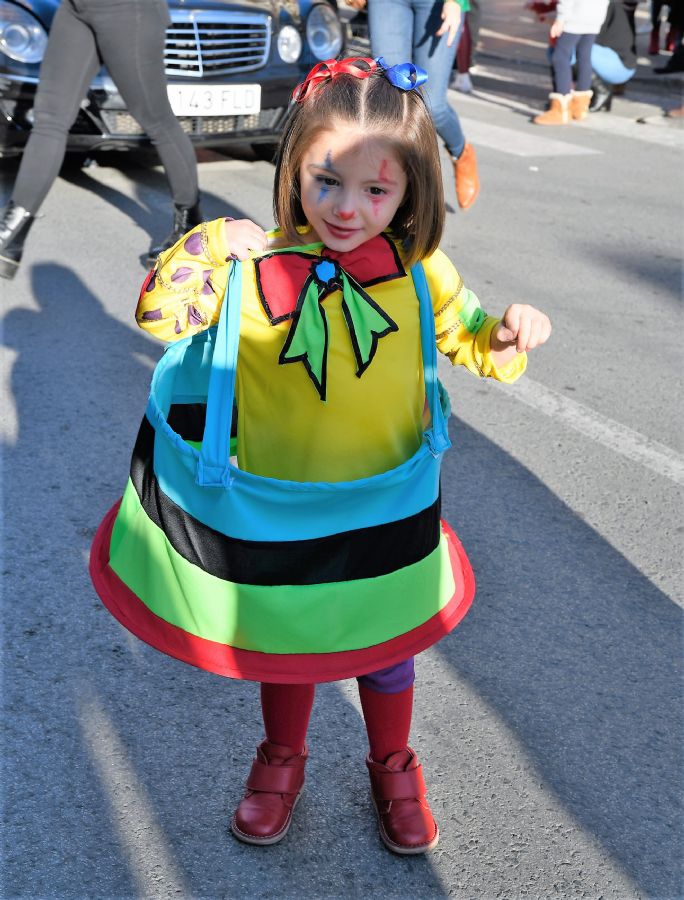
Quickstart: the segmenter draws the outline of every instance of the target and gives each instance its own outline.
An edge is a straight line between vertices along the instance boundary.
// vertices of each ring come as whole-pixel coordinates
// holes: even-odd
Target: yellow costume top
[[[386,234],[363,246],[357,254],[333,254],[319,244],[293,248],[274,260],[268,251],[243,263],[242,305],[236,391],[238,414],[238,460],[240,467],[256,474],[295,481],[344,481],[373,475],[403,463],[416,451],[422,440],[425,401],[418,304],[410,273],[403,268],[401,245]],[[136,313],[137,323],[155,337],[167,342],[190,336],[217,323],[231,265],[223,218],[197,226],[161,257],[143,288]],[[370,365],[358,376],[341,289],[331,291],[322,299],[327,339],[327,373],[325,403],[321,399],[304,364],[283,365],[279,359],[292,325],[292,310],[282,296],[296,291],[297,270],[322,254],[334,256],[344,270],[349,270],[372,300],[397,326],[380,338]],[[526,368],[526,355],[520,354],[502,370],[493,365],[489,336],[500,319],[487,316],[446,255],[439,250],[422,261],[432,300],[438,350],[479,376],[513,383]],[[289,314],[278,315],[284,304]],[[277,242],[281,232],[269,234]]]

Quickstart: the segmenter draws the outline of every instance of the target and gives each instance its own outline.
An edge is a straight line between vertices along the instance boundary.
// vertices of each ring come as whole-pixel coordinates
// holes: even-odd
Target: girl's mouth
[[[346,228],[334,225],[326,221],[325,224],[330,233],[333,237],[341,239],[350,238],[356,235],[362,229],[354,228]]]

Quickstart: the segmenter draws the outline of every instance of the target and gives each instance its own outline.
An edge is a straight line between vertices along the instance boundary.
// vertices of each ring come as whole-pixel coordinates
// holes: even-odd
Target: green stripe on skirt
[[[160,618],[194,635],[242,649],[271,653],[327,653],[360,649],[382,643],[407,632],[427,621],[448,603],[455,589],[446,539],[443,534],[439,546],[423,560],[384,576],[330,584],[264,586],[244,585],[219,579],[185,560],[170,544],[161,529],[146,516],[133,485],[129,480],[113,530],[110,548],[110,565],[119,578]]]

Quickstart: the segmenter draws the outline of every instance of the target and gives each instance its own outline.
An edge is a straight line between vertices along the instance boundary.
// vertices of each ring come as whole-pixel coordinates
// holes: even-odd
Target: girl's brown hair
[[[297,226],[307,225],[300,199],[300,165],[307,148],[319,133],[338,124],[349,124],[371,134],[377,134],[391,142],[408,178],[406,195],[390,226],[395,237],[403,241],[405,264],[410,265],[437,250],[443,232],[445,211],[441,167],[435,129],[420,90],[404,91],[392,85],[382,73],[376,71],[363,79],[344,73],[314,88],[294,109],[286,125],[281,141],[276,167],[274,193],[274,218],[289,240],[298,242]]]

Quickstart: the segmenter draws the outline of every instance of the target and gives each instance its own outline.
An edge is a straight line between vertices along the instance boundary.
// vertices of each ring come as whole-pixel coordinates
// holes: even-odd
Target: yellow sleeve
[[[161,341],[170,342],[193,335],[217,323],[230,269],[230,253],[225,236],[224,219],[222,218],[196,226],[166,252],[160,255],[153,269],[143,284],[136,311],[136,320],[139,326]]]
[[[507,383],[513,382],[525,371],[527,360],[526,354],[520,354],[504,367],[498,369],[493,361],[490,348],[490,334],[499,322],[501,318],[488,316],[482,308],[476,295],[465,286],[462,278],[449,259],[440,249],[422,261],[432,300],[435,319],[437,349],[449,358],[453,365],[462,365],[478,377],[488,377]]]

